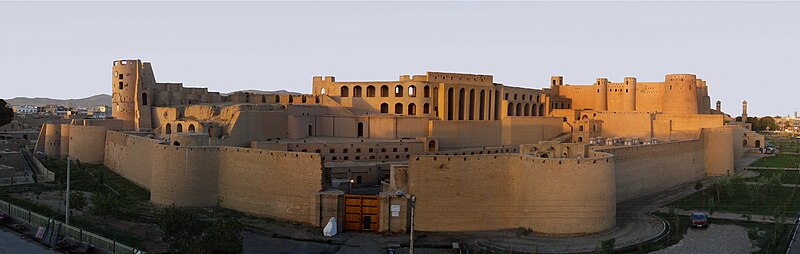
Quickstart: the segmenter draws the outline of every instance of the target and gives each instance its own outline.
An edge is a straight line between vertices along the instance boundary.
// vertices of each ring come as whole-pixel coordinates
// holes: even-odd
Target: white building
[[[19,114],[23,114],[21,115],[28,114],[35,114],[37,111],[37,107],[35,106],[27,105],[23,105],[21,106],[13,106],[13,109],[14,113]]]

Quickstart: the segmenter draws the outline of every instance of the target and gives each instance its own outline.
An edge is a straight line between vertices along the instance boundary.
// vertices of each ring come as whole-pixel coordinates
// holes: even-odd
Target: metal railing
[[[795,219],[795,223],[792,229],[792,231],[789,240],[787,244],[786,254],[792,253],[792,249],[794,248],[795,249],[794,253],[800,253],[800,246],[792,246],[798,242],[795,242],[795,238],[797,234],[798,228],[799,226],[800,228],[800,214],[799,212],[797,216]]]
[[[76,227],[62,224],[61,231],[61,235],[69,237],[82,242],[90,244],[94,246],[108,251],[114,254],[145,254],[145,252],[136,249],[119,243],[115,241],[81,229]],[[17,219],[28,223],[37,227],[46,227],[51,219],[47,217],[23,208],[14,205],[6,201],[0,200],[0,212],[4,212]],[[54,225],[62,223],[54,219],[53,219]]]

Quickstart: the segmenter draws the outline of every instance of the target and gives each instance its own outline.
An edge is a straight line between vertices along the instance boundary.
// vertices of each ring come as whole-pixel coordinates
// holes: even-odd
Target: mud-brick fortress
[[[691,74],[671,74],[657,82],[641,82],[631,76],[618,83],[601,78],[588,85],[566,84],[561,76],[552,76],[546,89],[514,87],[496,83],[490,75],[429,72],[424,75],[404,75],[393,81],[338,81],[333,77],[312,77],[312,94],[263,94],[240,92],[225,95],[199,88],[188,88],[179,83],[157,83],[151,64],[137,60],[114,60],[111,79],[113,120],[76,120],[69,124],[45,124],[36,148],[51,157],[70,157],[85,163],[101,164],[151,191],[151,203],[201,207],[220,206],[254,215],[324,226],[332,216],[338,219],[340,230],[399,232],[409,229],[409,197],[416,198],[414,228],[423,231],[454,231],[529,228],[538,233],[557,235],[587,234],[613,229],[617,204],[710,175],[728,174],[734,170],[734,159],[763,144],[763,138],[721,111],[720,103],[712,110],[706,82]]]

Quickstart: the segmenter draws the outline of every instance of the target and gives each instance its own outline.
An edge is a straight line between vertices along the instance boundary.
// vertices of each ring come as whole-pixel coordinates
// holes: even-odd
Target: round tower
[[[624,86],[623,109],[625,111],[636,111],[636,82],[637,82],[635,77],[624,77]]]
[[[113,62],[112,73],[112,116],[116,119],[123,120],[123,129],[133,129],[135,125],[136,86],[138,82],[139,60],[118,60]]]
[[[693,74],[670,74],[665,76],[665,91],[663,111],[664,114],[683,115],[698,114],[698,106],[696,92],[696,76]]]
[[[608,79],[604,78],[597,78],[595,84],[593,85],[596,92],[594,100],[594,105],[593,109],[596,111],[607,111],[607,107],[608,85]]]
[[[718,100],[716,103],[716,111],[721,112],[721,101]]]

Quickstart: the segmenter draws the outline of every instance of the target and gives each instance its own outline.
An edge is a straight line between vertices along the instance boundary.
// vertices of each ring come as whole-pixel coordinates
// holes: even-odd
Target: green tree
[[[7,124],[11,122],[14,116],[13,110],[6,105],[8,105],[6,101],[2,99],[0,99],[0,126],[6,125]]]
[[[79,191],[77,192],[72,192],[69,197],[70,199],[70,207],[71,209],[75,209],[79,211],[83,210],[87,204],[87,200],[84,193]]]
[[[231,217],[223,218],[214,221],[202,220],[198,217],[196,213],[188,209],[176,207],[173,205],[156,210],[156,220],[163,233],[163,239],[175,252],[195,254],[218,253],[240,253],[243,249],[241,234],[244,225],[237,219]]]
[[[120,215],[122,211],[122,207],[124,204],[125,200],[121,197],[112,193],[94,193],[91,198],[92,204],[91,210],[95,215],[104,216],[102,217],[115,216]]]

